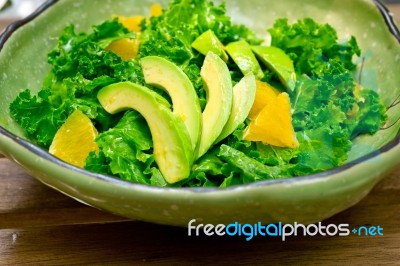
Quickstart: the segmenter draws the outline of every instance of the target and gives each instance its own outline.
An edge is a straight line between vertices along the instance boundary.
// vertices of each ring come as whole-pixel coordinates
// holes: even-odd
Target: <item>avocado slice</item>
[[[193,151],[196,147],[200,137],[202,118],[202,113],[199,102],[199,99],[195,90],[190,80],[184,72],[175,64],[163,58],[156,56],[148,56],[141,59],[141,64],[145,81],[148,84],[164,90],[168,93],[172,101],[173,113],[181,119],[185,125],[191,139],[192,147]]]
[[[196,158],[202,157],[212,145],[221,133],[229,118],[232,106],[233,97],[231,76],[228,68],[226,64],[219,56],[212,52],[209,52],[206,56],[200,73],[204,83],[207,95],[207,103],[203,112],[202,117],[203,124],[201,136]]]
[[[279,48],[270,46],[271,47],[263,46],[252,46],[253,51],[260,60],[262,62],[276,74],[282,83],[289,91],[293,91],[295,87],[296,81],[296,76],[293,62],[290,58],[284,51]]]
[[[136,110],[144,117],[148,124],[150,129],[153,141],[153,147],[155,159],[161,172],[168,183],[175,183],[188,177],[190,173],[191,167],[193,160],[193,151],[190,138],[185,126],[180,118],[175,115],[165,103],[164,98],[148,88],[129,82],[121,82],[106,86],[99,91],[97,97],[100,103],[107,112],[114,114],[131,108]]]
[[[203,33],[192,43],[192,47],[202,54],[207,56],[207,53],[211,51],[219,56],[226,62],[229,58],[226,52],[225,52],[223,44],[221,42],[212,30],[207,30],[207,31]]]
[[[236,42],[229,43],[225,48],[228,53],[244,75],[249,73],[253,73],[258,80],[264,77],[264,74],[254,54],[250,45],[245,41],[241,40]]]
[[[224,139],[228,136],[242,123],[246,120],[253,105],[255,99],[256,93],[256,81],[255,77],[253,73],[249,73],[241,79],[233,88],[233,100],[231,113],[229,119],[215,143],[217,143]]]

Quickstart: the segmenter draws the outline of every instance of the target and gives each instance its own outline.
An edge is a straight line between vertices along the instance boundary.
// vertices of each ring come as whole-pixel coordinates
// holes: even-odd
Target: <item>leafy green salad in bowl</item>
[[[360,0],[352,2],[348,10],[343,7],[344,1],[297,2],[293,1],[230,1],[225,3],[202,0],[175,0],[168,2],[132,1],[93,1],[100,9],[95,15],[89,4],[64,0],[48,2],[17,31],[11,25],[0,40],[1,45],[0,60],[3,73],[0,82],[3,109],[1,115],[2,136],[1,152],[21,164],[40,180],[66,194],[93,206],[126,216],[161,223],[182,225],[192,217],[215,222],[238,220],[253,221],[257,220],[314,222],[328,217],[356,203],[391,169],[399,163],[399,77],[394,74],[398,68],[400,49],[397,29],[390,16],[382,16],[387,10],[378,2]],[[364,11],[350,19],[348,13],[353,7]],[[57,21],[62,8],[69,16]]]

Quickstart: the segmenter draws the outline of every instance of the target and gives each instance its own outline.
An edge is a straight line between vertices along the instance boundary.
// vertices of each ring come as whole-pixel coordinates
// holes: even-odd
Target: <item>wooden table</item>
[[[328,264],[343,265],[347,264],[362,265],[400,265],[400,165],[363,200],[355,206],[325,221],[325,224],[349,223],[351,227],[366,225],[380,225],[383,229],[383,236],[368,237],[352,235],[348,237],[292,237],[284,242],[276,238],[258,237],[249,242],[240,237],[189,237],[185,229],[128,220],[124,218],[105,213],[77,202],[45,186],[27,174],[17,165],[4,158],[0,158],[0,265],[133,265],[138,264],[171,265],[182,264],[186,265],[209,264],[231,265],[236,264],[248,265],[262,264],[266,265],[277,264]],[[392,5],[392,11],[400,16],[400,6]]]

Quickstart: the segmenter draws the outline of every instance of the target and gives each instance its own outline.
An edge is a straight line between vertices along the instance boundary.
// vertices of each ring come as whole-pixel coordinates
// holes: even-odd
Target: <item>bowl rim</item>
[[[183,191],[199,192],[203,193],[219,191],[227,191],[253,187],[257,187],[280,184],[284,183],[289,184],[300,182],[322,179],[332,175],[340,173],[364,162],[376,158],[381,154],[389,151],[400,145],[400,135],[398,135],[391,141],[382,147],[372,152],[338,167],[318,173],[302,176],[290,177],[279,179],[272,179],[255,182],[247,184],[243,184],[231,186],[225,188],[213,187],[160,187],[130,182],[114,176],[96,173],[72,165],[63,161],[52,155],[44,149],[12,133],[0,125],[0,134],[6,137],[13,142],[38,156],[67,170],[72,170],[95,179],[120,185],[127,187],[133,187],[154,190]],[[35,11],[24,19],[18,20],[8,25],[4,31],[0,35],[0,52],[6,42],[15,31],[31,21],[41,14],[50,7],[60,0],[48,0]],[[400,31],[397,27],[392,14],[384,4],[379,0],[371,0],[378,9],[383,17],[386,24],[390,32],[397,40],[400,44]]]

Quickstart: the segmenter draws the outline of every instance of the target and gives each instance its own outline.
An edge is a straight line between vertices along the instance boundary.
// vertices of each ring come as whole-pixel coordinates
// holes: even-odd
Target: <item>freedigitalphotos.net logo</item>
[[[264,225],[260,222],[253,224],[243,224],[236,222],[227,225],[221,224],[216,225],[210,224],[195,224],[197,219],[192,219],[188,224],[188,236],[199,236],[201,233],[207,236],[242,236],[246,238],[246,241],[250,241],[255,237],[280,237],[284,242],[288,236],[314,236],[318,235],[323,236],[348,236],[351,234],[359,236],[383,236],[383,228],[380,226],[360,226],[351,230],[349,224],[333,224],[323,225],[322,223],[305,225],[300,223],[295,222],[294,224],[284,224],[280,222],[273,224]]]

